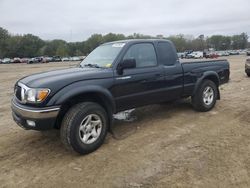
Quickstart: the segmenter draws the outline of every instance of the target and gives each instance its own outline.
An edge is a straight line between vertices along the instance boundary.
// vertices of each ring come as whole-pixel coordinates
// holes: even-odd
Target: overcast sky
[[[204,1],[198,0],[88,0],[20,0],[0,0],[0,26],[8,30],[14,34],[24,34],[31,33],[47,40],[56,39],[63,39],[69,41],[82,41],[88,38],[91,34],[96,33],[106,34],[110,32],[117,33],[122,33],[126,35],[137,33],[152,35],[162,34],[165,36],[177,34],[191,34],[195,36],[202,34],[208,35],[217,34],[224,34],[228,35],[237,34],[244,32],[250,33],[250,0],[208,0]]]

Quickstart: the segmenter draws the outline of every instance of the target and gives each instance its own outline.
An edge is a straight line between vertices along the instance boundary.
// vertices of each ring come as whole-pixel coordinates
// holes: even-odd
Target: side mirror
[[[125,59],[120,63],[119,64],[117,68],[118,75],[119,73],[120,75],[123,74],[123,70],[125,69],[129,69],[137,67],[136,66],[136,60],[134,59]]]

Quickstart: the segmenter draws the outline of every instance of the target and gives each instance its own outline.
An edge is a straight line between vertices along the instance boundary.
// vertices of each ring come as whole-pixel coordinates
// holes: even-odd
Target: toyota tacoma
[[[159,39],[131,40],[118,41],[102,44],[90,53],[77,67],[34,74],[23,78],[16,82],[12,102],[12,110],[13,118],[18,125],[26,129],[37,130],[45,130],[53,128],[60,129],[60,136],[63,143],[68,149],[75,151],[81,154],[87,154],[97,149],[103,142],[108,131],[112,130],[113,114],[126,110],[146,105],[154,104],[184,98],[191,97],[193,108],[198,111],[205,112],[212,109],[220,97],[219,86],[224,83],[228,82],[230,73],[228,60],[196,61],[181,63],[178,58],[175,47],[171,41]]]

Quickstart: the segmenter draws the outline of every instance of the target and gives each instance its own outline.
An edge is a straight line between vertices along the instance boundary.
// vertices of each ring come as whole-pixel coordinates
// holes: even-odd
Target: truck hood
[[[101,79],[109,78],[113,76],[113,72],[112,69],[92,68],[67,68],[69,69],[64,69],[46,72],[31,75],[23,78],[18,81],[20,82],[31,88],[53,88],[53,90],[58,90],[74,82],[86,80],[98,79],[103,78]]]

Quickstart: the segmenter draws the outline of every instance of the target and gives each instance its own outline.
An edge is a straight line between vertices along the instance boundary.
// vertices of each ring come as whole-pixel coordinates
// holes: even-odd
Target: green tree
[[[18,51],[17,49],[16,54],[20,57],[32,57],[41,55],[39,53],[40,48],[44,46],[44,41],[38,37],[31,34],[27,34],[20,38],[20,40],[18,46]]]
[[[188,49],[188,43],[186,39],[185,40],[184,35],[180,34],[178,35],[173,35],[167,38],[169,40],[173,42],[176,47],[176,48],[178,52],[182,52]]]
[[[56,55],[59,56],[64,57],[68,56],[68,49],[66,44],[59,44],[58,48],[57,46]]]
[[[105,35],[98,34],[94,34],[89,37],[86,41],[80,42],[72,42],[68,43],[63,40],[59,40],[45,41],[36,36],[31,34],[23,35],[10,35],[8,31],[0,27],[0,58],[7,57],[23,57],[46,56],[52,56],[56,55],[63,56],[74,56],[87,55],[94,49],[101,44],[107,42],[119,40],[130,39],[143,39],[162,38],[167,38],[161,35],[154,36],[144,35],[139,33],[135,33],[131,35],[127,36],[120,34],[109,33]],[[241,34],[232,36],[214,35],[210,37],[205,38],[205,36],[201,35],[196,38],[192,36],[182,35],[183,34],[169,36],[167,39],[171,40],[175,44],[177,51],[182,52],[186,50],[202,50],[213,47],[217,50],[238,49],[243,49],[249,47],[248,36],[246,33],[241,33]]]
[[[60,53],[64,54],[65,51],[65,54],[67,50],[64,51],[63,47],[64,49],[64,45],[65,46],[67,45],[66,41],[62,40],[61,40],[55,39],[57,40],[48,41],[46,42],[44,50],[44,55],[50,56],[54,56],[58,53]],[[57,49],[60,48],[59,50]],[[67,48],[66,46],[65,48]]]
[[[6,56],[8,52],[7,45],[8,45],[8,41],[10,37],[10,35],[7,30],[2,28],[1,26],[0,29],[0,58],[2,58]]]
[[[103,38],[101,34],[93,34],[92,36],[85,41],[84,50],[84,54],[88,54],[89,53],[98,46],[103,43]]]
[[[247,47],[248,41],[248,35],[245,33],[241,33],[240,35],[236,35],[232,36],[232,48],[235,49],[245,49]]]

